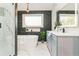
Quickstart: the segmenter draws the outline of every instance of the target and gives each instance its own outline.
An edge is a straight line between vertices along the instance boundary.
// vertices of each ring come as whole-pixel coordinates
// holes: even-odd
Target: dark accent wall
[[[44,15],[44,27],[40,29],[42,30],[40,31],[44,31],[51,30],[51,21],[52,23],[51,16],[51,11],[31,11],[27,14],[42,14]],[[23,29],[22,26],[22,14],[26,14],[28,13],[25,11],[18,11],[18,24],[17,22],[18,28],[17,29],[18,31],[18,35],[29,35],[30,34],[35,35],[39,35],[39,32],[26,32],[24,27]]]

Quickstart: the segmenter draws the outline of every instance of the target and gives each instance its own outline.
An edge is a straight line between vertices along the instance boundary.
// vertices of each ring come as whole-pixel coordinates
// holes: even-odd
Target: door
[[[0,3],[0,56],[5,56],[14,55],[15,53],[15,15],[14,17],[15,14],[14,9],[14,5],[10,3]]]

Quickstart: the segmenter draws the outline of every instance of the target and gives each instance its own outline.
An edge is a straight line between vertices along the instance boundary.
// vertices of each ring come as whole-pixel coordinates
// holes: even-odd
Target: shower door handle
[[[1,22],[0,24],[0,29],[1,27]]]

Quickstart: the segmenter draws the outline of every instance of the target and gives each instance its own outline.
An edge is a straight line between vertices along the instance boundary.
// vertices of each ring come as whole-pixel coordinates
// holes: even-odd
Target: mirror
[[[58,11],[57,13],[58,16],[57,19],[58,17],[57,21],[58,19],[61,25],[61,27],[72,27],[77,26],[77,24],[75,18],[75,11]]]
[[[62,9],[57,12],[57,22],[58,22],[62,25],[58,27],[74,27],[78,26],[78,23],[76,18],[75,5],[74,3],[68,3],[70,4],[66,4]]]

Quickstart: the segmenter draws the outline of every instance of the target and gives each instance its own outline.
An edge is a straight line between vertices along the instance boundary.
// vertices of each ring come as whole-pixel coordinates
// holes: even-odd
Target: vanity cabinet
[[[52,56],[56,56],[57,54],[57,39],[56,35],[52,34],[50,35],[52,35],[51,39],[52,37],[51,43],[52,41],[52,53],[51,51]]]
[[[48,31],[47,33],[47,46],[50,53],[51,55],[52,49],[52,38],[50,33]]]
[[[58,40],[57,38],[58,44],[58,53],[57,51],[58,55],[59,56],[79,56],[79,36],[58,36]]]
[[[57,43],[56,45],[57,40],[56,42],[57,37],[51,33],[47,32],[47,46],[51,55],[53,55],[53,56],[57,54]]]
[[[72,40],[76,40],[72,37],[63,36],[65,37],[61,36],[59,36],[57,42],[58,40],[58,56],[73,56],[74,54],[74,41]]]
[[[71,35],[67,35],[63,34],[64,35],[59,34],[61,35],[50,32],[47,32],[47,38],[48,48],[50,52],[51,55],[54,56],[79,56],[79,36],[75,34],[75,36]]]

